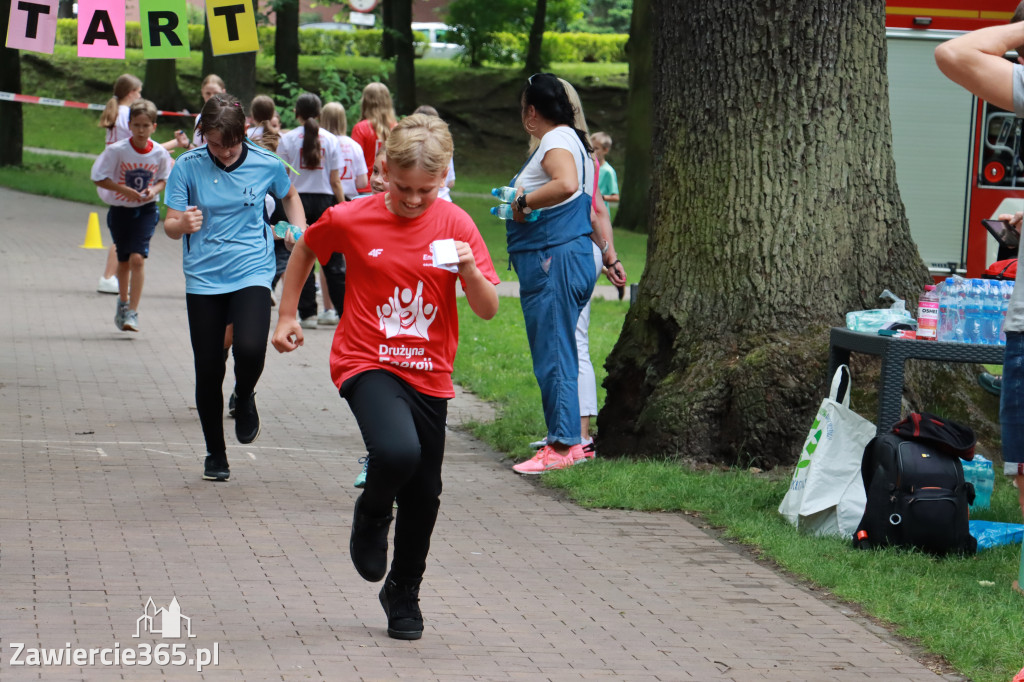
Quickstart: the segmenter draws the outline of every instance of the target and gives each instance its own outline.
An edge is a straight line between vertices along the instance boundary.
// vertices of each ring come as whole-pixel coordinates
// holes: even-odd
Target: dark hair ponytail
[[[221,144],[226,147],[232,147],[245,141],[245,115],[238,100],[229,94],[219,93],[212,96],[204,105],[197,127],[198,131],[205,137],[212,129],[221,132]]]
[[[321,112],[321,100],[316,94],[305,92],[296,99],[295,110],[296,116],[304,119],[303,129],[304,135],[301,153],[303,163],[306,168],[313,169],[321,167],[322,153],[319,141],[319,124],[318,119]]]
[[[588,154],[592,153],[593,149],[586,132],[574,126],[576,111],[560,79],[552,73],[539,73],[530,77],[521,92],[520,99],[523,110],[528,106],[534,106],[539,115],[556,125],[566,125],[574,130]]]

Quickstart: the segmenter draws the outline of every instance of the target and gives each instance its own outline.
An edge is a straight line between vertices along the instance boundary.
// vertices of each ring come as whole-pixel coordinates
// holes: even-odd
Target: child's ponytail
[[[322,156],[319,139],[319,125],[318,118],[321,112],[321,101],[317,95],[307,92],[299,96],[296,101],[295,110],[296,116],[304,119],[304,135],[301,153],[303,165],[309,169],[320,168]]]
[[[113,88],[113,95],[108,101],[103,111],[98,125],[103,128],[112,129],[116,123],[120,102],[135,90],[141,90],[143,84],[141,80],[132,74],[122,74],[115,82]]]

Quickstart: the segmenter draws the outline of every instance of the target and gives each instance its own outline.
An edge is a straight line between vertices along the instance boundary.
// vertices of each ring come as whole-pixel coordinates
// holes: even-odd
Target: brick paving
[[[681,515],[581,509],[512,474],[508,461],[456,428],[449,436],[442,506],[421,598],[427,625],[419,642],[390,640],[375,586],[360,580],[346,554],[361,442],[355,422],[328,379],[329,331],[310,331],[305,348],[284,357],[271,350],[258,391],[264,434],[250,446],[228,445],[233,479],[224,485],[200,481],[204,447],[197,417],[178,242],[154,236],[137,335],[113,327],[115,297],[94,292],[106,252],[80,249],[91,207],[0,190],[1,318],[0,353],[0,680],[50,679],[375,680],[865,680],[933,680],[941,678],[903,652],[907,648],[833,603],[825,602],[695,527]],[[104,665],[97,652],[93,665],[14,665],[15,643],[38,649],[116,648],[138,654],[162,643],[187,662],[202,649],[218,649],[217,665]],[[194,637],[170,640],[138,626],[149,598],[162,609],[175,597]],[[488,416],[488,407],[462,394],[452,403],[451,422]],[[17,660],[32,663],[27,649]]]

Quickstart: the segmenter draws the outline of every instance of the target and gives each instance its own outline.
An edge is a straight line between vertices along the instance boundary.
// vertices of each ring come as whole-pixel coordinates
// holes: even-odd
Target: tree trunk
[[[392,83],[396,112],[400,114],[411,114],[416,107],[415,56],[411,25],[412,19],[412,0],[387,0],[386,4],[393,5],[391,12],[394,28],[395,69]]]
[[[59,0],[57,18],[75,18],[75,0]]]
[[[897,187],[891,145],[882,0],[855,4],[836,0],[790,0],[740,5],[709,0],[653,0],[653,108],[652,219],[646,269],[618,342],[607,362],[607,402],[600,415],[599,450],[610,455],[653,453],[731,464],[768,466],[794,461],[825,386],[829,326],[842,324],[846,311],[876,306],[878,293],[887,288],[913,299],[930,280],[910,234]]]
[[[23,162],[23,104],[7,101],[0,101],[0,119],[3,123],[0,127],[0,166],[21,166]],[[22,94],[20,58],[20,51],[0,45],[0,91]],[[12,0],[0,0],[0,35],[7,35],[11,4]]]
[[[174,111],[180,110],[188,106],[177,82],[176,59],[151,59],[146,62],[143,96],[155,103],[158,109]]]
[[[299,16],[299,0],[279,0],[276,5],[275,56],[275,68],[278,75],[284,74],[289,82],[298,84],[299,79],[299,68],[298,64],[299,44],[298,36]]]
[[[615,227],[647,233],[650,217],[651,157],[651,98],[652,42],[651,0],[634,0],[632,12],[628,48],[629,70],[629,90],[627,110],[627,136],[625,142],[625,160],[620,189],[620,203],[615,219]]]
[[[533,23],[530,32],[528,42],[528,50],[524,65],[524,69],[527,73],[531,74],[540,72],[543,66],[542,51],[543,36],[546,20],[546,12],[547,0],[537,0]]]
[[[393,59],[396,55],[396,34],[398,30],[395,18],[395,8],[397,4],[404,4],[408,0],[383,0],[381,7],[382,30],[381,59]]]

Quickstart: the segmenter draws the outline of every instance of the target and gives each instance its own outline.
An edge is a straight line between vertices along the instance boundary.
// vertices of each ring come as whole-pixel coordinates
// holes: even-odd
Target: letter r
[[[153,11],[148,13],[148,23],[150,40],[152,48],[161,46],[161,35],[165,38],[171,46],[179,47],[182,46],[181,40],[175,32],[179,23],[179,18],[176,13],[168,11]]]

